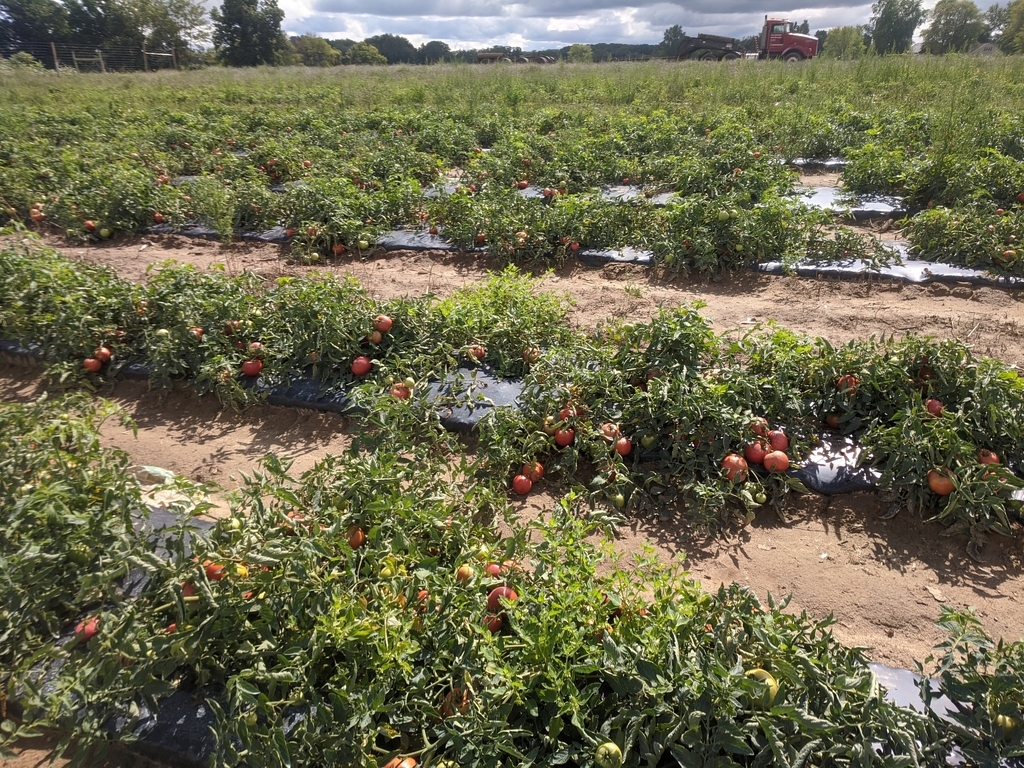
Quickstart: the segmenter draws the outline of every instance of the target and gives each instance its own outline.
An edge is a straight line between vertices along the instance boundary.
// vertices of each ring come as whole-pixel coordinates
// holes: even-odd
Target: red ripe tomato
[[[168,635],[176,633],[177,629],[176,623],[169,623],[165,629],[165,634],[169,634]]]
[[[1000,458],[996,452],[983,448],[978,450],[976,455],[979,463],[984,464],[1000,464]]]
[[[574,442],[575,434],[575,430],[569,428],[565,429],[560,429],[556,431],[554,435],[556,444],[561,447],[566,447]]]
[[[850,374],[841,375],[837,380],[836,387],[839,392],[851,395],[855,394],[859,383],[858,378]]]
[[[620,437],[615,443],[615,451],[621,456],[627,456],[632,450],[632,443],[628,437]]]
[[[789,467],[789,459],[787,454],[780,450],[774,450],[764,455],[763,464],[766,470],[770,472],[785,472]]]
[[[258,376],[261,372],[263,368],[263,364],[262,360],[256,359],[251,359],[242,363],[241,369],[243,374],[250,377]]]
[[[840,415],[837,413],[828,413],[825,418],[825,423],[829,428],[834,430],[840,428]]]
[[[364,376],[369,373],[372,368],[372,361],[367,356],[357,356],[352,362],[350,368],[351,371],[355,376],[360,377]]]
[[[543,465],[537,461],[524,464],[520,474],[525,476],[532,482],[536,482],[543,478],[544,472]]]
[[[88,233],[94,232],[96,227],[94,221],[90,220],[86,220],[84,223],[84,227]]]
[[[335,242],[331,248],[332,252],[335,256],[339,256],[346,252],[346,248],[345,244],[340,242]]]
[[[197,340],[201,340],[203,338],[204,332],[203,328],[199,327],[192,327],[188,330],[190,335]]]
[[[105,346],[99,346],[94,350],[93,357],[104,363],[108,362],[112,356],[111,350]]]
[[[397,382],[390,387],[390,395],[395,398],[405,400],[409,398],[411,394],[411,388],[403,382]]]
[[[347,531],[348,541],[349,546],[353,549],[357,549],[365,543],[366,539],[365,533],[361,527],[352,524]]]
[[[575,407],[571,406],[566,406],[560,410],[559,415],[559,420],[566,421],[576,416],[578,412]]]
[[[389,332],[393,326],[393,321],[391,317],[381,314],[376,317],[374,321],[374,329],[380,333],[385,334]]]
[[[264,352],[264,348],[262,344],[257,341],[253,341],[248,346],[248,351],[251,356],[255,358],[262,357]]]
[[[224,326],[223,331],[223,335],[228,336],[232,335],[240,330],[241,326],[241,322],[238,320],[229,320]]]
[[[524,350],[522,355],[524,362],[529,363],[535,362],[539,359],[540,353],[539,349],[533,347],[529,347]]]
[[[601,424],[600,430],[604,441],[608,443],[612,443],[619,437],[620,431],[618,425],[608,422]]]
[[[468,353],[471,357],[479,361],[483,360],[486,356],[487,353],[486,348],[480,345],[472,345],[469,348]]]
[[[722,465],[726,478],[733,482],[746,482],[748,475],[748,466],[746,460],[738,454],[734,453],[730,453],[723,458]]]
[[[493,634],[497,634],[502,629],[503,620],[501,615],[491,614],[487,614],[484,618],[484,623],[488,630]]]
[[[488,595],[487,606],[489,612],[494,613],[498,613],[502,607],[502,600],[509,602],[515,602],[518,598],[518,594],[512,589],[506,586],[499,586],[492,590]]]
[[[225,574],[226,568],[224,564],[205,561],[204,564],[207,579],[211,581],[218,581],[222,580]]]
[[[156,212],[158,213],[154,213],[153,218],[155,223],[160,224],[164,222],[164,217],[162,213]]]
[[[780,430],[772,430],[768,432],[767,437],[772,448],[776,451],[786,451],[789,446],[789,440],[787,435]]]
[[[103,364],[99,359],[92,357],[94,358],[84,358],[82,365],[85,370],[91,373],[95,373],[101,370]]]
[[[184,598],[193,597],[197,595],[197,590],[194,583],[191,581],[181,583],[182,594]]]
[[[502,567],[497,563],[492,562],[487,565],[484,570],[487,575],[493,578],[499,578],[502,574]]]
[[[954,491],[954,484],[951,478],[945,471],[933,470],[928,471],[927,479],[930,490],[934,493],[941,496],[948,496]]]
[[[512,487],[515,493],[519,495],[525,495],[529,493],[532,488],[532,481],[524,475],[518,475],[513,478]]]
[[[944,404],[940,401],[934,398],[930,398],[925,401],[925,406],[928,413],[936,417],[941,416],[944,411]]]
[[[750,430],[756,435],[760,437],[767,437],[769,426],[767,419],[763,417],[755,417],[750,423]]]
[[[415,757],[410,756],[402,758],[400,757],[395,757],[385,764],[384,768],[414,768],[419,764]]]
[[[755,441],[744,448],[744,459],[750,464],[754,464],[758,465],[762,464],[767,451],[765,445],[762,441]]]
[[[82,643],[87,643],[98,633],[100,617],[92,617],[79,622],[75,627],[74,634],[77,640]]]

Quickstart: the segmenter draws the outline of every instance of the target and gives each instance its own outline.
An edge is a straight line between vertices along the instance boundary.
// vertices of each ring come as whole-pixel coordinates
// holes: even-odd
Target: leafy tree
[[[173,50],[178,58],[179,63],[190,59],[201,44],[207,42],[210,37],[207,12],[202,3],[191,0],[136,0],[136,6],[145,36],[145,46],[148,51]]]
[[[312,67],[328,67],[340,64],[344,55],[338,50],[330,45],[328,41],[311,33],[307,33],[301,36],[290,38],[291,44],[296,53],[300,56],[302,65]]]
[[[648,44],[597,43],[599,44],[592,44],[592,48],[594,61],[631,60],[649,58],[658,54],[660,47]],[[546,55],[556,59],[561,58],[558,50],[536,51],[540,55]]]
[[[386,58],[371,44],[363,42],[353,44],[347,54],[344,63],[358,65],[385,65],[388,63]]]
[[[214,27],[212,39],[220,59],[230,66],[256,66],[278,64],[289,43],[280,28],[285,14],[279,8],[276,0],[223,0],[222,7],[211,11]]]
[[[586,44],[572,44],[567,54],[567,61],[574,63],[593,63],[593,51],[591,46]]]
[[[794,25],[793,30],[794,32],[804,34],[810,34],[810,30],[809,21],[805,19],[802,23]]]
[[[64,42],[72,37],[66,8],[53,0],[0,0],[0,45],[9,50],[22,43],[39,42]]]
[[[129,47],[140,51],[145,41],[145,33],[143,29],[143,15],[138,6],[112,0],[64,0],[69,26],[73,34],[73,40],[76,44],[108,50],[117,47]]]
[[[1000,49],[1007,53],[1024,53],[1024,0],[1014,0],[1007,7],[1007,21],[999,42]]]
[[[904,53],[910,49],[915,31],[927,16],[920,0],[878,0],[872,6],[871,31],[874,47],[879,54]]]
[[[829,30],[816,30],[814,34],[818,41],[818,49],[820,53],[824,50],[825,42],[829,33]]]
[[[985,12],[983,16],[986,26],[986,31],[984,41],[1000,42],[1001,37],[1009,22],[1009,7],[1000,5],[997,3],[990,6]]]
[[[676,24],[666,29],[660,45],[661,55],[668,56],[674,56],[685,34],[680,25]]]
[[[422,63],[428,64],[448,60],[451,54],[448,44],[442,41],[433,40],[420,46],[418,53],[418,60]]]
[[[821,57],[827,58],[847,60],[859,58],[867,52],[862,31],[859,26],[843,26],[828,31],[826,40],[821,50]]]
[[[346,38],[344,39],[327,40],[328,44],[343,54],[347,53],[356,43],[356,41]]]
[[[933,23],[923,32],[923,45],[925,50],[933,54],[939,54],[968,50],[978,43],[986,28],[981,12],[971,0],[938,0],[930,15]]]
[[[380,54],[384,56],[388,64],[407,63],[415,63],[418,59],[418,52],[414,45],[405,37],[389,34],[383,34],[368,38],[364,42],[374,47]]]

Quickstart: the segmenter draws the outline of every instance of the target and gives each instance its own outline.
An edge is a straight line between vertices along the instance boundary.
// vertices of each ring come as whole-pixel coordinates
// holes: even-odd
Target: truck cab
[[[759,37],[759,47],[758,58],[765,59],[782,59],[786,61],[794,62],[812,58],[817,54],[818,46],[818,40],[815,36],[794,32],[792,23],[786,19],[778,18],[771,18],[766,15],[764,24]]]

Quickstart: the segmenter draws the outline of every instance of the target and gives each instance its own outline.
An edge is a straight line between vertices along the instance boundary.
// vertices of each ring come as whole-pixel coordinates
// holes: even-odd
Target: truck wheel
[[[783,57],[785,62],[788,63],[800,62],[804,58],[802,54],[796,51],[791,51]]]
[[[737,52],[729,52],[724,55],[723,60],[727,61],[731,61],[738,60],[742,58],[741,54]]]
[[[719,56],[715,53],[710,51],[704,53],[699,56],[700,61],[710,62],[719,60]]]

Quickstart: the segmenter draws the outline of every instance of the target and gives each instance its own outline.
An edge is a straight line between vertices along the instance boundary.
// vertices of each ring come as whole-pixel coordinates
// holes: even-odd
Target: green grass
[[[481,111],[525,118],[538,109],[615,112],[624,109],[642,113],[661,109],[702,111],[738,107],[756,113],[783,114],[790,110],[818,112],[827,105],[844,103],[855,109],[875,113],[885,109],[962,110],[967,106],[1019,113],[1024,107],[1024,58],[910,57],[894,56],[847,62],[819,60],[795,67],[773,62],[745,62],[722,66],[662,62],[510,67],[459,65],[336,68],[331,70],[289,68],[94,75],[21,74],[4,78],[5,112],[23,105],[53,105],[150,109],[195,107],[216,94],[219,104],[256,103],[290,109],[298,107],[330,113],[331,109],[438,108],[478,115]]]

